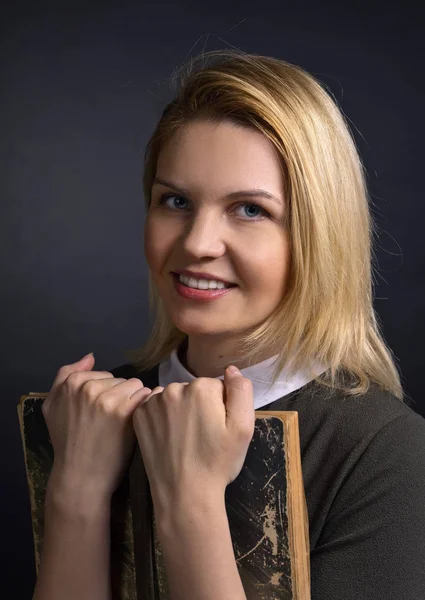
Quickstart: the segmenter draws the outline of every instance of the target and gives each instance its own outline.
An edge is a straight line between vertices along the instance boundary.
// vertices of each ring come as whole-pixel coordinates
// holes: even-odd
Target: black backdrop
[[[124,362],[124,349],[137,347],[145,340],[151,323],[147,298],[147,270],[143,256],[142,238],[144,213],[141,186],[143,148],[169,96],[165,80],[186,57],[201,51],[234,46],[248,52],[275,56],[303,66],[330,87],[351,123],[368,175],[368,182],[380,231],[377,251],[379,274],[375,282],[375,305],[386,339],[400,363],[405,391],[413,398],[412,408],[425,416],[425,406],[420,379],[425,367],[424,278],[423,107],[424,18],[418,3],[358,3],[354,7],[311,2],[216,2],[208,7],[199,2],[50,2],[25,3],[18,1],[1,3],[0,27],[1,107],[0,111],[1,235],[1,398],[2,402],[1,479],[2,571],[0,589],[15,599],[31,599],[35,577],[30,511],[16,408],[21,393],[47,391],[58,368],[94,350],[97,370],[108,370]]]

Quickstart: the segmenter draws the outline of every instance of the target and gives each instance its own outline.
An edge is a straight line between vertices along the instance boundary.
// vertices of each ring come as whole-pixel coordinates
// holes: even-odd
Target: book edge
[[[40,558],[37,547],[35,525],[35,493],[33,485],[29,476],[28,467],[28,454],[25,439],[25,435],[23,413],[25,402],[29,399],[33,399],[33,396],[28,395],[24,395],[20,397],[20,402],[17,407],[18,417],[21,437],[21,441],[23,449],[27,486],[29,497],[31,520],[31,525],[33,542],[36,577],[38,577],[41,556]]]
[[[295,559],[291,562],[293,589],[293,600],[311,600],[310,550],[308,513],[302,475],[302,466],[299,442],[299,428],[298,411],[255,411],[257,418],[272,416],[281,419],[285,431],[286,449],[285,455],[287,474],[288,537],[290,548],[290,555]],[[295,526],[295,523],[301,524],[301,528]]]
[[[286,456],[288,477],[287,482],[288,518],[289,540],[291,547],[291,554],[294,558],[292,577],[293,581],[293,600],[310,600],[311,596],[309,532],[307,508],[302,475],[302,467],[299,443],[299,430],[298,413],[294,410],[292,415],[284,420],[285,434],[288,440]]]

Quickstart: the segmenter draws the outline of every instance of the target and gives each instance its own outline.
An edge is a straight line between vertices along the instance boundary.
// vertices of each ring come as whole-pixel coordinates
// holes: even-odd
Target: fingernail
[[[228,371],[234,374],[241,374],[239,369],[236,366],[232,365],[228,367]]]

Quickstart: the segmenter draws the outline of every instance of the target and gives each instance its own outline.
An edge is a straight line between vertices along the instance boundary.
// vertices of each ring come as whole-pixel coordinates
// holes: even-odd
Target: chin
[[[169,315],[173,323],[177,328],[188,336],[211,335],[227,335],[234,332],[234,328],[233,324],[230,328],[227,324],[217,322],[216,327],[210,318],[199,318],[199,320],[193,318],[184,319],[180,313],[178,318],[173,318],[173,314]]]

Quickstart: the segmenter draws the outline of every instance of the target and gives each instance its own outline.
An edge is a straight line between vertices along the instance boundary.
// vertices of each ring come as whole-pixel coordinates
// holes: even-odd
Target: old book
[[[225,500],[235,557],[247,600],[310,600],[309,528],[302,476],[297,412],[281,411],[256,411],[255,429],[241,473],[226,489]],[[156,534],[155,518],[148,480],[144,467],[140,449],[136,446],[128,471],[111,499],[111,583],[114,600],[169,600],[170,596],[161,547]],[[53,449],[41,409],[46,394],[31,393],[21,397],[18,409],[30,502],[35,554],[36,573],[38,574],[43,538],[45,493],[48,479],[53,463]]]

